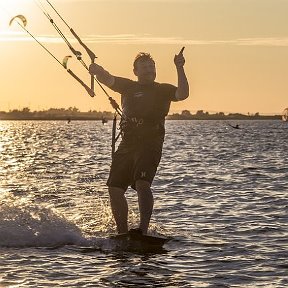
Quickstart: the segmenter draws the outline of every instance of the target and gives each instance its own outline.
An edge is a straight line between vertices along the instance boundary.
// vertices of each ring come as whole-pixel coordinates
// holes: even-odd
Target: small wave
[[[21,197],[16,197],[9,193],[3,193],[0,198],[0,247],[50,247],[68,244],[80,244],[86,241],[85,240],[80,229],[73,223],[69,221],[55,211],[52,207],[46,206],[42,203],[34,203],[32,199]]]
[[[54,249],[69,245],[70,249],[82,252],[88,252],[100,250],[103,251],[113,251],[124,250],[115,241],[111,240],[107,234],[103,231],[91,233],[84,232],[83,228],[76,224],[77,218],[74,222],[68,219],[56,210],[54,205],[48,205],[42,202],[37,202],[31,197],[16,196],[11,193],[7,192],[0,194],[0,247],[11,248],[24,248],[29,247]],[[160,226],[153,223],[150,228],[150,235],[159,235]]]

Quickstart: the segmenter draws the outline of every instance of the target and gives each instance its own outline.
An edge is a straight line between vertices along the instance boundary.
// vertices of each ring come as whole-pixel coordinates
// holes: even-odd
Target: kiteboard
[[[134,233],[129,231],[128,233],[119,234],[111,236],[110,237],[111,240],[115,241],[115,242],[120,249],[131,251],[144,251],[142,252],[148,251],[146,252],[153,251],[159,251],[163,250],[164,243],[165,244],[171,239],[163,236],[159,236],[145,235],[138,233]]]

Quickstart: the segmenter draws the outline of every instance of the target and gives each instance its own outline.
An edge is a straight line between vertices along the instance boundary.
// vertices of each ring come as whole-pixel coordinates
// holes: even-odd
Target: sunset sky
[[[280,114],[288,105],[288,0],[135,0],[50,0],[69,25],[78,33],[81,38],[97,55],[96,62],[106,68],[111,74],[135,79],[132,69],[133,59],[138,52],[150,52],[155,60],[157,67],[157,81],[177,84],[177,80],[173,57],[184,45],[186,61],[185,67],[191,90],[189,99],[171,106],[171,112],[179,112],[185,109],[194,112],[201,109],[210,112],[241,113]],[[45,0],[0,0],[0,112],[28,107],[32,110],[75,107],[83,111],[94,110],[113,111],[106,97],[99,87],[95,86],[96,98],[88,96],[82,86],[77,82],[38,44],[14,22],[9,28],[9,22],[12,17],[22,13],[28,20],[26,28],[62,62],[63,57],[72,54],[36,4],[40,2],[58,25],[77,50],[82,52],[84,60],[88,65],[90,60],[63,23],[55,14]],[[74,57],[68,61],[69,68],[90,86],[90,76]],[[107,88],[107,92],[119,102],[120,97]]]

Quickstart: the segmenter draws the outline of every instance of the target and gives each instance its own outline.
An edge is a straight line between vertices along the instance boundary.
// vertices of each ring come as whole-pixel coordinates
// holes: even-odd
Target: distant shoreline
[[[47,110],[43,111],[32,111],[28,108],[24,108],[21,110],[13,110],[8,112],[0,111],[0,120],[29,120],[50,121],[61,120],[65,121],[80,120],[85,120],[102,121],[103,119],[107,120],[111,120],[114,118],[115,114],[112,112],[103,111],[105,112],[94,111],[82,112],[78,109],[74,107],[71,107],[67,109],[61,108],[51,108]],[[283,116],[279,115],[260,115],[259,113],[244,115],[245,114],[235,113],[225,114],[222,112],[211,114],[202,110],[197,111],[196,114],[191,114],[189,110],[184,110],[180,113],[169,114],[166,118],[168,120],[281,120]]]
[[[240,121],[261,120],[267,120],[282,121],[281,116],[266,116],[260,117],[238,118],[240,117],[235,118],[231,117],[221,118],[214,117],[200,118],[194,117],[196,118],[176,118],[170,115],[166,116],[166,120],[183,121],[183,120],[188,121],[195,121],[208,120],[214,121],[218,120],[229,121],[229,120],[234,121]],[[43,117],[35,118],[24,117],[22,118],[1,118],[0,116],[0,121],[102,121],[102,119],[90,117],[89,118],[83,117],[72,117],[68,118],[58,117],[53,117],[41,118]],[[114,119],[107,118],[104,120],[108,121],[112,121]],[[121,117],[117,117],[118,121]]]

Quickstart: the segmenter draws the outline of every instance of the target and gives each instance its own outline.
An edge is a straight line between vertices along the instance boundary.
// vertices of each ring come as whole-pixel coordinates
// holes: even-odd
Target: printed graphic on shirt
[[[137,92],[135,92],[133,96],[136,98],[139,98],[144,96],[144,93],[141,91]]]

